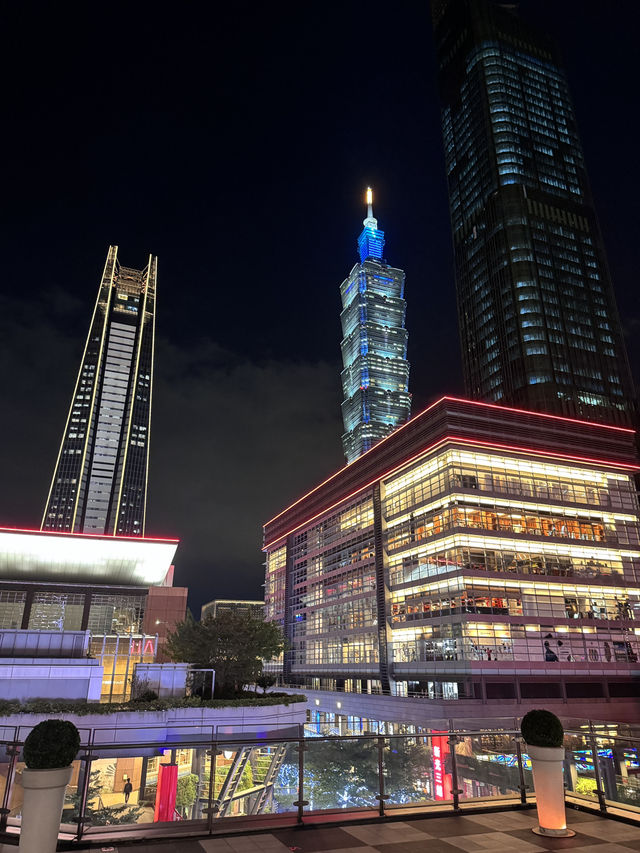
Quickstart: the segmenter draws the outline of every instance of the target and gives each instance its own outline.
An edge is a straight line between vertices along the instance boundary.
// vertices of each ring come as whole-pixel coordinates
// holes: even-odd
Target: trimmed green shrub
[[[548,710],[537,709],[528,712],[523,718],[521,724],[521,734],[526,744],[533,746],[555,748],[562,747],[564,739],[564,730],[561,722],[557,716]]]
[[[147,701],[111,703],[89,703],[82,700],[52,699],[31,699],[21,703],[16,700],[0,700],[0,718],[19,713],[46,714],[71,714],[82,716],[93,714],[106,715],[123,712],[165,711],[177,708],[261,707],[279,705],[288,705],[306,701],[306,696],[297,694],[269,693],[263,696],[250,691],[234,699],[202,699],[195,697],[157,699],[153,701]]]
[[[131,703],[136,703],[153,702],[158,700],[158,696],[157,692],[151,689],[147,689],[140,694],[130,699]]]
[[[24,745],[23,756],[26,766],[30,769],[55,769],[68,767],[76,757],[80,746],[80,735],[75,725],[69,721],[50,719],[37,724],[29,734]]]

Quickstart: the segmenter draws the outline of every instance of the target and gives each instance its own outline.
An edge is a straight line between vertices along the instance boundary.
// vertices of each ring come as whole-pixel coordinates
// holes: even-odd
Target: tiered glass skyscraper
[[[404,271],[387,265],[383,257],[384,235],[373,215],[372,190],[367,189],[368,212],[358,242],[359,260],[341,286],[342,311],[341,318],[343,337],[341,347],[344,368],[341,375],[344,398],[342,410],[345,431],[342,439],[345,455],[349,464],[410,417],[410,396],[408,392],[409,364],[407,360],[407,332],[405,328]]]
[[[111,246],[109,250],[67,420],[42,523],[42,530],[133,536],[144,536],[147,489],[154,343],[154,330],[157,257],[151,256],[144,270],[122,267],[117,260],[117,247]]]
[[[520,20],[512,7],[484,0],[432,0],[443,130],[453,236],[464,375],[467,393],[475,398],[612,423],[629,423],[635,414],[634,391],[600,230],[596,217],[567,80],[551,41]]]

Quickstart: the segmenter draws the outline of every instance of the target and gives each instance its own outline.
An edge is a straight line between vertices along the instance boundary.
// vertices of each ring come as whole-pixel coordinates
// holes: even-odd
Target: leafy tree
[[[179,662],[186,662],[198,667],[215,669],[215,683],[214,696],[221,698],[231,697],[241,692],[247,684],[255,683],[262,673],[262,660],[274,658],[284,649],[284,639],[278,624],[245,614],[232,612],[208,617],[197,623],[190,614],[169,634],[165,648],[172,660]]]
[[[378,759],[377,743],[375,739],[359,739],[347,740],[330,738],[322,741],[313,739],[307,740],[304,758],[305,770],[305,798],[310,800],[315,808],[360,807],[377,805],[376,796],[379,792]],[[422,799],[424,794],[419,784],[431,766],[428,748],[424,744],[407,742],[400,738],[387,738],[383,754],[383,765],[386,791],[392,803],[406,803]],[[287,788],[289,770],[284,764],[279,779],[280,786]],[[283,795],[277,793],[278,801],[282,807]]]
[[[188,808],[192,806],[195,801],[197,793],[198,775],[190,773],[184,776],[178,776],[176,794],[176,806],[184,816]]]
[[[262,673],[256,680],[256,685],[262,689],[263,693],[266,693],[267,690],[274,685],[276,681],[276,677],[270,674],[266,673]]]
[[[582,777],[582,778],[577,779],[575,786],[575,793],[586,796],[596,796],[596,792],[597,786],[595,778]]]
[[[89,784],[85,817],[94,826],[114,825],[136,823],[143,811],[141,807],[126,804],[111,806],[103,806],[101,798],[102,787],[99,783],[100,771],[96,770],[91,772]],[[63,811],[63,823],[73,823],[77,822],[80,811],[81,789],[79,788],[74,794],[68,795],[65,802],[71,805],[72,809]]]

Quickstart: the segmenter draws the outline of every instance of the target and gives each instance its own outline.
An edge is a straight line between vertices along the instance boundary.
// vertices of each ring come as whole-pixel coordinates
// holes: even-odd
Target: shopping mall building
[[[639,468],[633,430],[445,397],[271,519],[264,527],[266,556],[266,616],[281,621],[290,645],[281,663],[284,683],[319,690],[423,696],[438,700],[472,700],[493,706],[559,700],[583,709],[588,703],[634,706],[640,693],[638,654],[640,626],[640,520],[634,477]]]
[[[162,657],[162,644],[169,630],[185,617],[187,588],[173,587],[173,562],[178,540],[26,530],[0,529],[0,694],[5,698],[41,697],[98,699],[115,702],[129,697],[136,663],[152,663]]]

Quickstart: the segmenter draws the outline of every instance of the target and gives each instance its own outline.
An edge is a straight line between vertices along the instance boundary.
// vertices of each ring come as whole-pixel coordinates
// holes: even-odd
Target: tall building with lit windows
[[[157,257],[151,256],[143,271],[120,266],[117,247],[110,246],[104,269],[41,526],[41,530],[143,537],[145,528],[152,388]]]
[[[352,462],[410,417],[410,401],[408,390],[409,366],[407,359],[407,332],[405,328],[404,272],[387,264],[383,256],[385,239],[373,214],[372,191],[367,189],[368,210],[358,242],[359,260],[341,286],[342,313],[341,320],[343,336],[341,347],[344,367],[341,376],[344,397],[342,412],[344,424],[343,449],[348,462]]]
[[[563,715],[584,716],[585,700],[598,719],[636,719],[640,687],[640,511],[633,477],[639,467],[634,430],[445,396],[266,523],[264,530],[266,560],[265,617],[281,621],[288,643],[281,666],[285,683],[318,692],[316,706],[328,701],[326,691],[339,691],[342,711],[384,720],[391,709],[380,696],[349,698],[348,693],[427,697],[435,717],[517,715],[542,701],[557,701]]]
[[[464,376],[469,397],[610,423],[631,423],[635,412],[634,391],[605,252],[590,189],[574,111],[565,74],[551,40],[519,19],[515,5],[484,0],[432,0],[445,156],[449,192]]]

